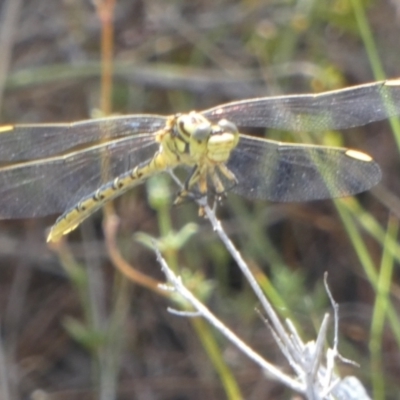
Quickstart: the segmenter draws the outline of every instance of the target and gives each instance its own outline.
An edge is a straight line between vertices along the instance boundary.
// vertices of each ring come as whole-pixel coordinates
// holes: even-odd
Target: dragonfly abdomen
[[[70,209],[60,216],[52,227],[47,238],[47,242],[58,241],[64,235],[72,231],[81,223],[92,214],[101,208],[107,202],[119,196],[134,187],[140,184],[148,178],[153,175],[160,172],[167,167],[162,153],[157,153],[152,159],[137,166],[131,170],[117,177],[112,181],[107,182],[93,193],[83,198],[77,205]]]

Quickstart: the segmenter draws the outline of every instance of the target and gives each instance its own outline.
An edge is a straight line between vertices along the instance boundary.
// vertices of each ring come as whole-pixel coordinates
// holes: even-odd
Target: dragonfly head
[[[211,133],[211,124],[207,121],[208,122],[203,122],[194,127],[192,134],[192,137],[196,140],[200,142],[204,141],[208,139]]]
[[[229,159],[230,153],[236,146],[239,140],[239,133],[235,124],[222,118],[217,124],[213,124],[201,114],[194,112],[177,116],[174,132],[175,136],[181,140],[174,141],[176,150],[180,153],[180,156],[189,155],[187,162],[196,163],[205,157],[213,163],[220,163],[225,162]]]
[[[188,114],[183,114],[178,117],[177,122],[177,129],[179,136],[187,142],[191,139],[194,139],[199,142],[202,142],[208,139],[211,134],[212,130],[212,126],[210,122],[204,117],[202,115],[195,112],[191,112]]]

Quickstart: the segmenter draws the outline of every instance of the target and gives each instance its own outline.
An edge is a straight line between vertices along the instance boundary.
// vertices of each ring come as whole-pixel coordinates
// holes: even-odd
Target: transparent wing
[[[235,192],[250,199],[265,199],[280,202],[296,202],[347,196],[356,194],[369,189],[378,183],[381,178],[381,172],[379,166],[368,156],[363,153],[341,148],[307,145],[289,144],[254,138],[241,134],[239,145],[232,153],[227,166],[235,174],[239,184],[231,189]]]
[[[100,143],[105,140],[110,140],[137,134],[143,132],[152,133],[164,127],[166,122],[166,117],[154,115],[147,115],[143,114],[81,121],[69,124],[47,124],[25,125],[8,125],[0,127],[0,162],[22,161],[53,156],[60,153],[65,153],[88,144]]]
[[[362,125],[400,114],[400,79],[377,82],[348,88],[340,90],[326,92],[316,95],[310,94],[257,98],[234,102],[212,108],[201,112],[204,116],[214,121],[224,118],[234,122],[237,126],[256,127],[265,127],[297,131],[303,130],[314,131],[334,129],[343,129]]]
[[[61,212],[74,205],[82,198],[93,192],[103,184],[153,157],[159,146],[155,141],[153,134],[144,134],[131,137],[123,138],[104,144],[97,145],[65,155],[9,165],[0,166],[0,219],[34,217]],[[108,168],[104,172],[103,163],[104,156],[108,161]]]

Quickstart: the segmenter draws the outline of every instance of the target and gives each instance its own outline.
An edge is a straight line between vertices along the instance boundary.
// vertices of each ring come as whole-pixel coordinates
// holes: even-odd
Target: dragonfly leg
[[[236,176],[226,167],[226,165],[221,163],[216,165],[206,166],[202,168],[197,165],[195,166],[185,183],[184,189],[180,191],[174,202],[175,205],[182,203],[185,199],[190,198],[197,199],[207,195],[214,195],[215,201],[219,201],[229,189],[238,183]],[[225,187],[218,172],[228,180],[232,184],[227,188]],[[199,213],[200,217],[204,215],[204,211],[200,206]],[[193,190],[196,185],[198,190],[197,192]],[[211,185],[207,184],[211,181]]]
[[[213,169],[214,170],[210,172],[209,175],[213,185],[214,193],[217,197],[224,194],[226,191],[224,186],[220,178],[216,172],[214,167]]]
[[[203,186],[201,180],[202,182],[202,175],[204,175],[201,168],[197,164],[192,170],[192,171],[185,182],[184,187],[178,194],[177,198],[175,199],[174,204],[175,205],[179,204],[189,197],[194,197],[194,193],[192,189],[198,184],[201,196],[200,197],[206,193],[206,186],[203,193],[201,186]]]
[[[224,164],[220,164],[217,166],[220,172],[231,182],[232,182],[233,186],[237,185],[239,183],[238,180],[232,171]]]

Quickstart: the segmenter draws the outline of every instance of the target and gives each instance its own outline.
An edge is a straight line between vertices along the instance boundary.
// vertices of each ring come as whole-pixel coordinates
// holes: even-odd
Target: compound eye
[[[209,123],[205,122],[198,124],[193,131],[192,135],[194,139],[198,141],[202,141],[206,139],[210,136],[211,132],[211,126]]]
[[[225,119],[223,119],[218,122],[218,126],[223,130],[221,131],[234,134],[236,134],[238,133],[238,129],[236,125],[233,123]]]

